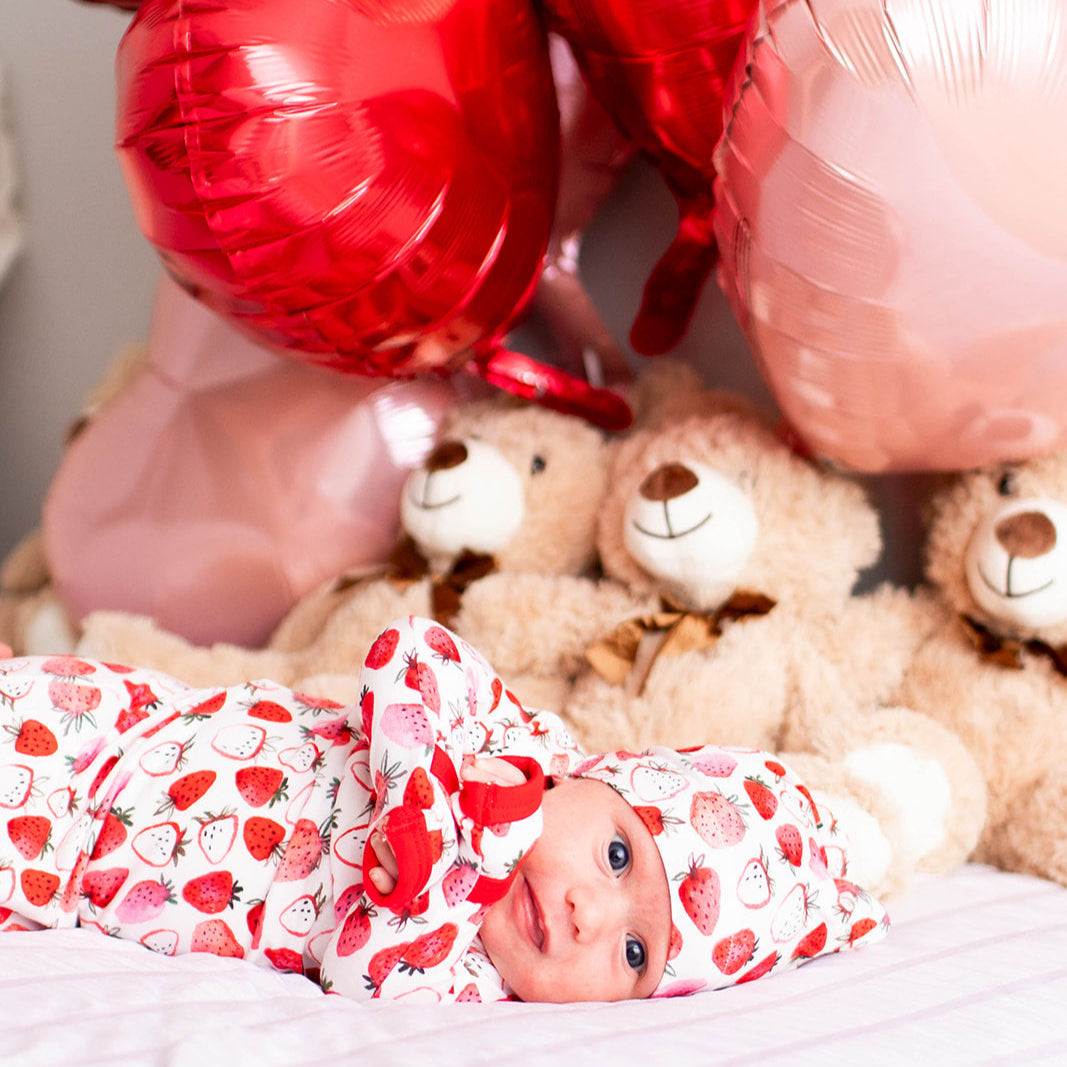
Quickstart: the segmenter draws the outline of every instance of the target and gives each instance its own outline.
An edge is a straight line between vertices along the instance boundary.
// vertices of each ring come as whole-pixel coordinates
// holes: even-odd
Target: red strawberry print
[[[794,948],[791,959],[816,957],[825,947],[828,933],[827,924],[823,922],[806,934]]]
[[[726,848],[738,843],[745,836],[745,823],[733,802],[719,792],[701,792],[694,795],[690,807],[690,822],[701,838],[713,848]]]
[[[378,997],[381,986],[389,975],[399,962],[408,948],[408,943],[401,943],[381,949],[371,957],[368,966],[368,974],[364,976],[367,988],[374,991],[373,996]]]
[[[27,719],[22,722],[4,726],[6,730],[14,736],[14,751],[20,754],[35,757],[50,756],[58,750],[58,743],[54,734],[44,723],[34,719]]]
[[[280,769],[256,765],[238,769],[235,774],[235,781],[238,791],[249,806],[257,808],[268,804],[272,806],[282,800],[287,799],[287,780]]]
[[[190,951],[208,953],[224,957],[243,958],[245,954],[244,949],[237,940],[232,930],[225,921],[216,918],[200,922],[194,927],[190,944]]]
[[[243,840],[250,855],[256,860],[266,861],[279,851],[278,847],[285,837],[286,831],[284,827],[273,819],[261,816],[251,816],[245,821],[242,831]]]
[[[456,998],[456,1003],[481,1003],[481,997],[476,984],[472,982],[467,984],[460,992]]]
[[[390,662],[396,650],[399,640],[399,631],[394,628],[389,628],[379,635],[366,655],[364,666],[370,669],[380,669]]]
[[[778,962],[780,954],[776,951],[771,953],[738,979],[737,984],[748,982],[761,978],[771,971]]]
[[[130,702],[127,708],[121,710],[116,718],[115,727],[120,732],[125,732],[145,719],[149,717],[149,711],[158,704],[158,699],[149,687],[143,684],[135,685],[124,679],[124,684],[130,697]]]
[[[118,756],[111,756],[103,763],[97,772],[88,790],[88,797],[93,798],[105,780],[118,762]]]
[[[51,902],[60,886],[60,878],[53,873],[31,868],[22,870],[20,877],[20,883],[23,895],[29,904],[42,908]]]
[[[129,875],[128,868],[118,868],[98,869],[86,872],[83,876],[81,882],[81,890],[94,908],[102,908],[110,904]]]
[[[192,708],[182,714],[183,721],[190,724],[203,721],[216,713],[225,705],[227,696],[226,691],[221,691],[200,702]]]
[[[443,662],[451,662],[458,663],[460,659],[459,651],[452,637],[446,630],[439,626],[431,626],[424,632],[424,641]]]
[[[749,929],[743,929],[717,942],[712,951],[712,959],[718,969],[725,975],[732,975],[748,964],[754,955],[757,945],[757,940],[753,931]]]
[[[239,899],[241,888],[234,880],[230,871],[215,871],[193,879],[186,883],[182,890],[182,898],[199,911],[208,914],[216,914],[232,906],[233,902]]]
[[[503,683],[499,677],[494,676],[491,682],[491,689],[492,701],[489,711],[491,713],[496,710],[503,695]]]
[[[264,954],[271,963],[274,968],[282,972],[304,974],[303,960],[302,955],[289,948],[269,948],[264,950]]]
[[[404,790],[403,805],[427,810],[432,806],[434,798],[434,791],[428,775],[425,769],[421,767],[416,767],[410,776]]]
[[[802,784],[798,783],[796,786],[797,791],[803,795],[809,803],[816,825],[820,824],[821,820],[818,808],[809,790]]]
[[[324,842],[318,828],[310,819],[300,819],[295,825],[278,867],[276,882],[300,881],[316,869],[320,862],[324,851]]]
[[[778,807],[778,800],[773,791],[757,778],[745,778],[744,787],[758,814],[765,820],[772,819]]]
[[[279,703],[268,700],[259,700],[247,710],[250,717],[270,722],[285,723],[292,721],[292,715],[290,711]]]
[[[334,745],[348,745],[352,739],[352,732],[347,720],[347,715],[345,714],[315,725],[313,728],[302,730],[303,737],[315,736]]]
[[[786,769],[781,763],[775,760],[768,759],[764,761],[764,766],[773,774],[778,778],[783,778],[786,774]]]
[[[93,675],[96,671],[96,667],[92,664],[77,657],[65,655],[60,655],[47,658],[41,665],[41,670],[45,673],[67,678],[72,678]]]
[[[336,943],[336,951],[339,956],[348,956],[359,950],[369,941],[371,934],[370,918],[373,914],[373,909],[368,905],[360,903],[347,914]]]
[[[252,949],[258,948],[262,932],[262,924],[263,914],[265,907],[265,901],[261,900],[256,900],[248,909],[246,913],[246,924],[252,937]]]
[[[122,923],[139,923],[151,920],[157,917],[168,903],[174,903],[173,885],[161,877],[157,880],[143,880],[133,885],[116,908],[115,915]]]
[[[875,929],[878,924],[873,918],[868,917],[860,920],[852,924],[848,937],[848,944],[851,946]]]
[[[405,657],[406,667],[404,681],[406,686],[419,692],[426,707],[435,713],[439,713],[441,709],[440,691],[436,675],[430,665],[418,660],[415,654]]]
[[[681,933],[672,921],[669,941],[668,956],[668,961],[672,960],[677,957],[680,952],[683,945],[683,939]]]
[[[27,816],[16,816],[7,822],[7,833],[18,852],[27,860],[34,860],[50,847],[49,841],[52,827],[51,821],[43,816]]]
[[[803,855],[803,841],[799,828],[789,822],[776,827],[775,836],[779,846],[779,856],[793,866],[798,868],[801,864]]]
[[[659,808],[654,806],[636,805],[633,808],[634,812],[639,816],[652,836],[657,836],[663,832],[664,827],[662,814]]]
[[[372,732],[374,716],[374,694],[368,687],[364,687],[361,692],[359,701],[361,714],[361,719],[363,731],[365,737],[370,737]]]
[[[678,891],[679,898],[687,914],[701,933],[710,936],[718,921],[721,898],[721,888],[718,876],[713,869],[702,866],[703,856],[696,859],[690,859],[690,867],[680,884]]]
[[[458,861],[445,875],[442,881],[442,886],[445,898],[449,906],[453,907],[466,900],[478,879],[477,867],[469,863]]]
[[[168,814],[174,810],[184,811],[202,798],[216,781],[217,776],[215,770],[203,769],[188,774],[174,781],[170,786],[156,811],[157,815]]]
[[[429,933],[421,935],[408,945],[402,955],[402,962],[408,969],[421,971],[441,963],[448,955],[451,950],[458,932],[456,925],[450,922]]]

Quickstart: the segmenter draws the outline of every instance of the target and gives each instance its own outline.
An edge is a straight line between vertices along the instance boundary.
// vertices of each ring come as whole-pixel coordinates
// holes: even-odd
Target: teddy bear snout
[[[995,535],[998,542],[1010,556],[1031,559],[1046,554],[1056,546],[1056,526],[1044,512],[1035,510],[1015,514],[998,522],[995,527]]]
[[[468,460],[468,450],[462,441],[451,439],[439,442],[430,453],[424,462],[425,468],[429,473],[456,468]]]
[[[650,472],[642,481],[638,490],[641,496],[647,500],[655,502],[662,502],[672,500],[682,496],[694,489],[699,483],[699,478],[688,466],[677,462],[671,462],[663,465]]]

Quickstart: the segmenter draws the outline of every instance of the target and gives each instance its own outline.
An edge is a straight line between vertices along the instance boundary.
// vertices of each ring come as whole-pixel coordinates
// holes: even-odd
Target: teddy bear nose
[[[995,533],[997,541],[1008,554],[1014,557],[1035,558],[1048,553],[1056,544],[1056,528],[1050,518],[1041,511],[1026,511],[1007,517],[996,524]]]
[[[468,459],[468,451],[463,442],[456,440],[445,440],[436,445],[425,461],[424,466],[427,471],[433,472],[451,469],[462,465]]]
[[[639,492],[642,497],[650,501],[666,501],[678,498],[689,492],[700,483],[696,474],[682,463],[672,462],[658,467],[646,476],[639,487]]]

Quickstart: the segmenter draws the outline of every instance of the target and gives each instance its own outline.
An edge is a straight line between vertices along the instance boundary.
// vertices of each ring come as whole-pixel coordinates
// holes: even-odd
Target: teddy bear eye
[[[531,462],[531,473],[535,475],[542,473],[546,468],[547,464],[544,458],[539,455],[535,455]]]
[[[1014,495],[1016,493],[1018,480],[1015,471],[1006,471],[1002,474],[998,483],[997,490],[999,495],[1007,497]]]

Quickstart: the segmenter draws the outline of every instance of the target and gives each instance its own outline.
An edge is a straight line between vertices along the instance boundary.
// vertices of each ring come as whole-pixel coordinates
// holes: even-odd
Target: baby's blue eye
[[[639,971],[643,969],[645,965],[646,957],[645,948],[639,940],[632,938],[627,938],[626,945],[626,956],[627,964],[634,970]]]
[[[610,843],[608,849],[608,860],[612,870],[617,873],[624,871],[630,865],[630,851],[626,842],[620,836],[615,836]]]

